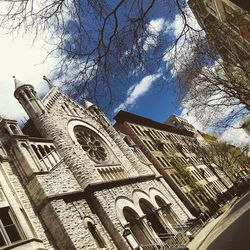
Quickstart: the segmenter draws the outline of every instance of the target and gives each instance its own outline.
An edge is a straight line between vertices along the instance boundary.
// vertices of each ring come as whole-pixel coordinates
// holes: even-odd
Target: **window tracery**
[[[99,136],[91,130],[85,127],[80,126],[75,128],[75,135],[78,142],[82,147],[82,148],[88,155],[92,160],[98,163],[104,163],[108,161],[109,160],[109,156],[107,148],[105,144],[104,144]]]

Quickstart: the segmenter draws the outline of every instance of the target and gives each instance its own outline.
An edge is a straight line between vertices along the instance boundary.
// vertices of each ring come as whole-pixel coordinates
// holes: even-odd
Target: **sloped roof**
[[[32,84],[28,84],[23,82],[18,79],[17,80],[15,76],[13,76],[15,85],[15,90],[16,90],[22,86],[26,85],[30,85]]]
[[[129,122],[142,125],[143,126],[147,126],[161,130],[188,136],[194,136],[194,133],[183,129],[179,129],[172,126],[149,119],[135,114],[124,111],[119,111],[117,115],[114,117],[114,121],[115,119],[117,123],[128,122]]]

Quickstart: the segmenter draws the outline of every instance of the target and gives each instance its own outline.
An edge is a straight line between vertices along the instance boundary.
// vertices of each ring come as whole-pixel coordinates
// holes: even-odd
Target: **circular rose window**
[[[81,127],[76,127],[75,132],[76,138],[78,142],[82,147],[82,148],[88,155],[91,159],[98,163],[102,163],[107,161],[108,159],[108,155],[106,147],[99,136],[91,130],[87,128]]]

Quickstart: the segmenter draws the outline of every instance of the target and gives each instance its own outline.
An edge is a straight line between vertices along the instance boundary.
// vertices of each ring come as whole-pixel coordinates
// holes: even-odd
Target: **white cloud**
[[[250,139],[249,137],[243,129],[239,128],[234,128],[230,127],[226,129],[225,129],[223,133],[220,135],[218,139],[234,145],[240,147],[248,146],[250,149]],[[236,122],[238,123],[234,124],[234,127],[240,127],[240,123],[242,122]]]
[[[250,147],[250,141],[249,137],[244,130],[240,128],[241,126],[242,120],[238,120],[238,121],[228,125],[223,131],[219,133],[218,138],[218,140],[240,147],[242,147],[246,146]],[[185,103],[182,112],[180,116],[184,118],[198,130],[207,133],[212,133],[218,134],[218,133],[217,129],[211,129],[211,127],[208,127],[203,123],[201,121],[197,116],[195,110],[190,109],[191,103]],[[220,120],[227,117],[232,111],[235,107],[228,107],[223,109],[223,112],[214,112],[214,110],[207,109],[203,111],[202,115],[203,117],[207,118],[211,118],[211,114],[213,115],[212,119],[214,123],[215,123]]]
[[[247,135],[245,131],[241,128],[240,127],[242,121],[238,121],[235,123],[230,125],[230,127],[227,127],[223,132],[218,135],[218,140],[221,141],[240,147],[243,147],[248,146],[250,149],[250,142],[249,135]],[[191,111],[186,108],[184,108],[180,116],[184,118],[198,130],[207,133],[212,133],[218,134],[216,130],[212,130],[202,124],[197,118],[196,114],[192,111]],[[204,111],[204,116],[210,116],[209,111],[205,112]],[[226,113],[230,113],[226,110],[225,109]]]
[[[156,18],[158,19],[154,19],[150,21],[149,26],[149,31],[152,33],[157,35],[158,34],[164,29],[165,29],[167,23],[166,22],[164,18]]]
[[[171,63],[172,64],[170,73],[174,76],[181,70],[183,64],[190,60],[192,57],[192,50],[195,44],[194,42],[198,36],[203,36],[206,34],[203,32],[197,32],[192,30],[186,26],[185,28],[185,22],[187,22],[188,26],[192,27],[192,29],[197,30],[202,30],[189,7],[188,6],[183,10],[186,18],[185,21],[181,14],[176,14],[174,21],[167,27],[168,28],[164,31],[173,35],[175,40],[178,38],[178,42],[173,49],[172,45],[166,49],[163,59],[167,64]],[[184,28],[184,33],[183,31]]]
[[[15,75],[17,79],[19,79],[24,82],[32,84],[40,94],[48,89],[45,82],[43,81],[42,76],[45,75],[49,76],[51,71],[54,69],[56,63],[56,59],[50,58],[43,63],[42,61],[46,58],[48,47],[45,46],[43,41],[38,38],[33,45],[32,34],[27,34],[21,37],[3,34],[2,30],[0,30],[0,53],[1,57],[0,64],[1,71],[0,78],[0,113],[14,119],[19,119],[25,115],[25,113],[18,101],[13,97],[14,89],[14,82],[12,76]]]
[[[184,27],[184,20],[180,14],[177,14],[175,17],[174,21],[171,23],[166,31],[167,32],[171,31],[174,35],[176,39],[179,35],[180,35],[182,30]]]
[[[166,31],[167,32],[173,32],[173,33],[176,39],[179,36],[184,28],[185,22],[191,27],[196,30],[200,30],[201,28],[198,23],[190,8],[189,8],[187,4],[187,7],[183,9],[184,14],[185,12],[185,17],[186,19],[183,18],[182,14],[178,14],[176,15],[174,20],[168,27]]]
[[[151,47],[153,47],[157,45],[157,39],[161,31],[162,32],[167,27],[168,23],[164,18],[158,18],[150,21],[148,28],[148,30],[150,34],[146,39],[144,43],[143,49],[147,50]]]
[[[186,107],[188,106],[184,107],[180,116],[187,120],[188,122],[194,126],[196,130],[202,131],[204,130],[204,126],[197,118],[193,111],[190,111],[188,107]]]
[[[150,88],[155,80],[160,77],[160,74],[152,74],[154,75],[149,75],[143,78],[139,83],[132,86],[127,92],[127,96],[126,100],[122,103],[116,108],[115,107],[114,113],[116,113],[120,110],[122,109],[126,109],[129,105],[130,106],[134,105],[138,98],[145,94]]]

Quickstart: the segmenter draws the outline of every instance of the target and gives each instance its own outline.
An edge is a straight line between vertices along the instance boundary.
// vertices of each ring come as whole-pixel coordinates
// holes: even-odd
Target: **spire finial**
[[[91,102],[85,99],[84,101],[84,105],[87,110],[89,108],[95,105]]]
[[[47,83],[50,89],[53,87],[52,81],[49,79],[44,75],[43,77],[43,81],[44,79]]]
[[[13,77],[15,85],[15,90],[16,90],[20,87],[24,85],[28,85],[27,84],[19,80],[14,76]]]

